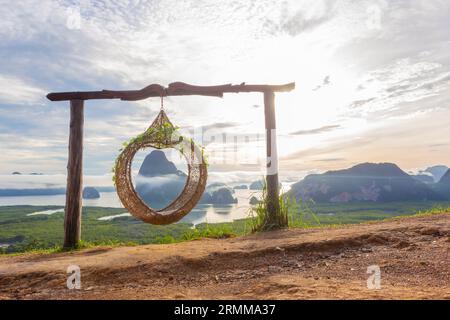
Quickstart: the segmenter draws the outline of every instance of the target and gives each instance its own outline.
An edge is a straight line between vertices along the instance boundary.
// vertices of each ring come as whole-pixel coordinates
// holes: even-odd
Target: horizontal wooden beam
[[[158,84],[152,84],[140,90],[131,90],[119,91],[107,90],[97,91],[75,92],[68,92],[48,93],[47,98],[52,101],[79,100],[104,99],[119,99],[129,101],[141,100],[151,97],[169,96],[196,95],[222,97],[224,93],[255,92],[286,92],[295,89],[295,83],[290,83],[282,85],[248,85],[244,83],[237,85],[228,84],[215,86],[201,86],[191,85],[181,82],[173,82],[166,88]]]

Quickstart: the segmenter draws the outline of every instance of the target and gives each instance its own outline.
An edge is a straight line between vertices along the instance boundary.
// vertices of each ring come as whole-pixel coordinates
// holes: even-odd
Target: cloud
[[[376,98],[373,97],[373,98],[366,99],[353,101],[349,106],[351,108],[358,108],[363,106],[375,100]]]
[[[316,91],[320,89],[325,86],[330,85],[331,81],[330,83],[330,75],[329,75],[327,76],[326,76],[323,80],[322,84],[318,85],[317,87],[312,90],[315,91]]]
[[[450,90],[450,72],[449,67],[437,62],[427,61],[428,57],[420,54],[413,57],[402,58],[382,68],[375,69],[368,73],[362,83],[358,85],[358,96],[365,98],[355,100],[348,105],[348,115],[369,117],[377,115],[386,116],[392,111],[400,113],[404,116],[407,114],[413,114],[418,111],[425,112],[424,105],[417,104],[415,108],[411,108],[411,104],[407,109],[404,107],[408,103],[415,103],[427,98],[444,94]]]
[[[450,108],[450,57],[448,48],[450,36],[449,1],[394,1],[362,0],[357,2],[304,0],[198,1],[71,1],[30,0],[25,2],[15,1],[0,7],[0,124],[1,172],[34,171],[65,173],[66,167],[69,114],[67,102],[49,102],[43,97],[49,91],[116,89],[139,89],[151,83],[167,84],[178,80],[193,84],[252,83],[273,83],[295,80],[298,86],[297,92],[277,95],[277,120],[280,133],[294,131],[298,128],[317,128],[293,132],[301,138],[290,137],[285,152],[320,148],[328,143],[329,154],[324,151],[323,158],[341,158],[330,142],[337,143],[358,137],[356,144],[361,147],[365,140],[376,139],[379,131],[368,130],[377,123],[381,131],[400,124],[415,134],[418,129],[407,126],[407,122],[427,118],[431,122],[441,121],[431,116]],[[90,175],[109,172],[122,142],[146,129],[159,109],[158,98],[137,102],[111,101],[87,101],[85,109],[85,172]],[[164,104],[172,121],[184,128],[198,127],[204,122],[208,128],[235,133],[238,139],[253,135],[242,131],[261,133],[255,140],[264,140],[264,122],[260,95],[231,94],[222,99],[190,96],[167,98]],[[380,28],[369,28],[367,24],[372,6],[379,7]],[[430,127],[429,141],[445,142],[444,129]],[[68,23],[77,5],[80,10],[80,28],[70,28]],[[258,152],[259,144],[238,143],[238,151]],[[361,119],[368,124],[360,127],[348,125],[354,119]],[[234,145],[226,146],[224,154],[228,157],[234,153]],[[336,126],[319,127],[324,123],[341,123],[343,128]],[[233,170],[240,167],[224,165],[217,170]],[[334,130],[335,135],[319,135]],[[325,90],[311,91],[318,85]],[[403,148],[405,158],[410,153]],[[446,148],[436,154],[444,155]]]
[[[68,114],[68,102],[48,102],[44,96],[50,91],[57,91],[141,88],[151,83],[167,84],[179,80],[193,83],[214,81],[215,75],[228,68],[223,62],[219,65],[214,57],[233,56],[237,59],[260,30],[258,23],[263,15],[264,4],[242,2],[233,4],[212,2],[200,4],[194,1],[170,1],[163,4],[153,1],[117,2],[29,1],[0,6],[0,71],[0,134],[0,146],[8,150],[8,157],[2,157],[0,168],[7,173],[15,165],[19,169],[27,167],[32,170],[37,166],[47,170],[53,167],[56,172],[65,172],[64,158],[67,152]],[[139,102],[103,101],[86,101],[85,116],[85,168],[88,173],[109,171],[120,144],[146,129],[155,113],[152,100]],[[203,116],[204,122],[217,118],[217,111],[204,109],[205,101],[194,97],[190,100],[181,98],[176,100],[189,102],[181,108],[171,105],[171,100],[167,98],[167,108],[179,123],[192,123],[191,119]],[[69,16],[78,5],[81,16],[80,28],[68,28]],[[234,123],[224,119],[209,126],[223,128]],[[39,149],[33,141],[24,141],[23,136],[39,137]],[[17,109],[10,104],[28,104],[29,108]],[[8,144],[8,140],[16,141],[14,145]],[[56,143],[43,145],[43,141]],[[193,101],[201,101],[195,106]]]
[[[430,148],[441,147],[448,146],[448,143],[437,143],[435,144],[430,144],[429,146]]]
[[[147,177],[137,174],[134,178],[134,182],[142,186],[146,192],[151,190],[159,188],[166,185],[175,185],[177,186],[186,184],[187,176],[181,176],[174,174],[163,175],[159,176]]]
[[[1,186],[0,187],[1,189],[5,188],[10,189],[23,189],[46,188],[65,188],[67,181],[66,175],[61,174],[49,175],[36,175],[24,174],[18,175],[6,174],[4,175],[0,175]],[[113,186],[112,181],[111,175],[98,175],[94,176],[88,175],[83,175],[84,184],[90,186],[105,187],[109,187]]]
[[[329,125],[325,126],[308,130],[301,130],[290,133],[290,135],[306,135],[319,134],[329,132],[337,129],[341,127],[340,125]]]
[[[253,171],[243,170],[241,166],[241,170],[236,170],[216,171],[209,173],[208,178],[208,182],[209,184],[217,182],[221,182],[232,185],[230,184],[246,183],[255,181],[259,179],[264,176],[264,171],[252,170]]]
[[[327,158],[323,159],[319,159],[314,161],[321,162],[334,162],[345,161],[348,159],[344,158]]]
[[[233,128],[238,126],[242,125],[241,123],[233,122],[229,121],[231,122],[217,122],[202,126],[203,131],[211,130],[215,131],[217,130]]]
[[[315,1],[293,1],[289,2],[287,1],[283,2],[279,8],[279,18],[267,18],[264,22],[264,26],[268,32],[273,34],[280,33],[285,33],[291,36],[296,36],[301,33],[311,31],[325,23],[332,18],[335,12],[335,5],[328,1],[317,0]]]
[[[304,147],[287,155],[280,157],[280,167],[284,170],[291,170],[300,169],[305,170],[320,169],[325,170],[342,168],[344,164],[348,166],[364,162],[392,162],[405,169],[426,167],[440,163],[447,163],[450,152],[450,144],[444,142],[450,134],[450,127],[445,124],[450,116],[450,108],[446,108],[422,116],[409,119],[392,119],[388,117],[376,126],[368,125],[363,133],[357,134],[347,134],[342,137],[333,137],[325,143]],[[442,144],[437,152],[430,153],[430,142]],[[320,163],[319,159],[343,158],[341,163],[332,161]],[[415,150],[404,157],[406,150]]]
[[[41,102],[45,99],[46,91],[45,89],[36,86],[31,83],[28,83],[21,79],[13,76],[1,75],[0,73],[0,104],[32,104],[37,102]]]

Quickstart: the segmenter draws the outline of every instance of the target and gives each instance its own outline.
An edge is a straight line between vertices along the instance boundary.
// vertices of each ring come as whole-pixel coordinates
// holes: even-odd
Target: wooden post
[[[274,105],[275,95],[273,91],[266,91],[264,94],[265,118],[266,138],[267,169],[266,178],[268,214],[269,219],[266,223],[274,228],[279,228],[286,227],[287,223],[279,214],[280,210],[279,201],[278,161],[276,139],[276,127],[275,110]]]
[[[69,146],[67,172],[67,182],[66,197],[65,214],[64,229],[65,233],[64,238],[64,248],[75,248],[79,243],[81,235],[82,192],[82,172],[83,150],[83,135],[84,113],[84,100],[70,100],[70,127]]]

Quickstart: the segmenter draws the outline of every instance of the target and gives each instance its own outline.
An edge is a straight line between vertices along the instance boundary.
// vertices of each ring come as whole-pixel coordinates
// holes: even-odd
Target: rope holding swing
[[[117,159],[115,170],[115,180],[117,193],[124,207],[135,217],[147,223],[161,225],[173,223],[180,220],[192,210],[200,199],[205,189],[207,180],[207,166],[203,154],[203,150],[194,143],[191,139],[187,139],[177,133],[176,129],[173,125],[164,111],[163,100],[163,94],[161,94],[161,107],[157,116],[147,130],[129,143],[124,149]],[[134,188],[132,181],[132,172],[131,167],[133,159],[138,150],[150,147],[157,149],[173,148],[179,151],[183,155],[187,162],[188,174],[185,186],[181,193],[176,199],[163,209],[156,210],[147,205],[140,197]]]

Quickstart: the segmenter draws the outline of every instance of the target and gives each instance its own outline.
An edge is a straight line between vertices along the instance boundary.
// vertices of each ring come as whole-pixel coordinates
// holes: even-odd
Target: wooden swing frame
[[[280,209],[278,200],[279,196],[279,188],[276,145],[276,136],[271,134],[276,130],[275,111],[275,92],[288,92],[295,89],[295,82],[282,85],[248,85],[244,83],[237,85],[228,84],[215,86],[201,86],[191,85],[181,82],[173,82],[166,88],[158,84],[152,84],[140,90],[115,91],[111,90],[76,92],[66,92],[48,93],[47,98],[52,101],[70,101],[70,129],[68,150],[67,181],[64,227],[64,248],[76,248],[81,240],[81,214],[82,210],[83,168],[82,158],[83,154],[84,101],[99,99],[118,99],[126,101],[133,101],[156,97],[195,95],[222,97],[224,93],[257,92],[264,94],[265,127],[266,131],[266,153],[269,160],[267,164],[268,170],[266,174],[267,195],[268,199],[268,217],[273,217],[272,221],[277,221],[276,217]]]

